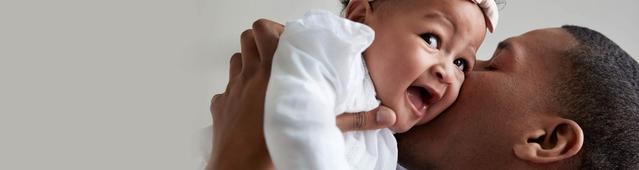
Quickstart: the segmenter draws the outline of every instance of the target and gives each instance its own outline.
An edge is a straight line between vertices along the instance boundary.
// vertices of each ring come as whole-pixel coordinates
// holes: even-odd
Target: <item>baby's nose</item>
[[[437,64],[433,66],[432,66],[430,71],[433,77],[434,76],[439,81],[442,83],[447,84],[452,84],[454,81],[454,74],[453,69],[443,64]]]

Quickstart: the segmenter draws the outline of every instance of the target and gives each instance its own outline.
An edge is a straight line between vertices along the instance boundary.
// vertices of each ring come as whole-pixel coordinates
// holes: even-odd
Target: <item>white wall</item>
[[[143,0],[31,0],[1,0],[0,5],[0,137],[0,169],[196,169],[192,148],[194,131],[210,123],[208,107],[211,94],[222,92],[227,82],[228,59],[232,53],[239,50],[239,34],[257,18],[269,18],[280,22],[299,17],[308,9],[321,8],[339,12],[338,0]],[[557,26],[568,23],[589,26],[609,36],[635,57],[639,56],[639,34],[633,31],[639,29],[639,1],[629,0],[602,1],[594,0],[510,0],[503,12],[498,33],[490,36],[480,51],[480,58],[486,58],[499,40],[534,28]]]
[[[633,0],[612,0],[608,1],[592,0],[506,0],[507,3],[501,12],[501,18],[498,29],[494,35],[489,35],[486,41],[480,50],[478,56],[484,59],[489,59],[498,42],[511,36],[518,35],[537,28],[554,27],[558,27],[567,24],[585,26],[591,28],[600,32],[607,36],[617,43],[637,60],[639,57],[639,29],[639,1]]]

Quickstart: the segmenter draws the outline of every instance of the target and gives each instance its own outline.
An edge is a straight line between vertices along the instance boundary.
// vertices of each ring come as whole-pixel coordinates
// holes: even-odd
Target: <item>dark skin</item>
[[[578,161],[584,134],[579,125],[572,120],[560,117],[556,113],[556,104],[543,99],[548,96],[552,78],[557,72],[570,71],[562,67],[560,55],[576,43],[568,33],[559,28],[532,31],[505,41],[507,45],[500,48],[491,60],[478,62],[470,77],[465,82],[457,102],[444,113],[430,123],[416,127],[406,133],[398,135],[399,159],[400,163],[409,168],[422,169],[428,167],[436,167],[446,169],[562,169],[570,168]],[[262,129],[262,107],[245,107],[263,105],[271,58],[261,58],[260,56],[272,56],[275,47],[262,44],[263,42],[276,42],[282,26],[266,20],[256,22],[272,31],[252,31],[255,36],[243,35],[253,42],[243,40],[243,53],[234,55],[231,64],[231,80],[224,94],[216,95],[211,109],[214,117],[214,148],[222,148],[213,151],[208,169],[273,169],[264,140]],[[338,126],[343,130],[374,128],[384,127],[374,123],[374,112],[358,113],[338,117]],[[365,126],[355,126],[355,114],[365,117]],[[270,33],[270,41],[260,38],[263,33]],[[256,44],[253,48],[245,48],[247,41]],[[237,61],[251,58],[256,61]],[[245,68],[244,63],[250,66]]]
[[[247,30],[241,34],[241,53],[237,53],[231,56],[229,82],[224,93],[214,95],[210,109],[213,117],[213,145],[216,149],[212,152],[207,169],[274,169],[266,147],[263,131],[263,117],[264,99],[269,78],[272,58],[277,46],[279,36],[284,30],[283,25],[264,19],[254,22],[252,29]],[[343,131],[378,129],[389,127],[395,123],[395,113],[383,106],[367,112],[342,114],[336,118],[337,126]]]
[[[400,164],[409,169],[559,169],[571,169],[579,159],[578,154],[582,146],[584,133],[579,124],[572,120],[558,115],[561,106],[552,100],[555,79],[563,78],[557,74],[573,71],[562,56],[566,51],[572,49],[577,43],[569,33],[559,27],[534,30],[502,41],[490,60],[477,62],[472,72],[469,73],[456,102],[442,114],[427,124],[415,127],[406,133],[395,135],[398,142],[399,160]]]
[[[262,115],[258,113],[263,112],[263,106],[266,87],[270,73],[270,65],[272,57],[262,58],[257,54],[269,54],[261,56],[272,56],[277,43],[277,39],[269,37],[277,37],[281,32],[282,28],[277,26],[271,26],[264,30],[259,20],[254,26],[258,28],[248,30],[242,33],[241,39],[242,47],[242,53],[236,53],[231,58],[229,75],[230,79],[227,87],[224,93],[215,95],[212,100],[211,111],[212,112],[214,129],[213,134],[213,145],[216,149],[211,155],[210,165],[206,169],[273,169],[266,147],[262,131],[257,129],[262,129],[263,121]],[[247,165],[243,160],[260,160]],[[243,107],[254,103],[255,107]],[[251,100],[257,100],[254,102],[248,102]],[[257,41],[263,42],[258,45]]]

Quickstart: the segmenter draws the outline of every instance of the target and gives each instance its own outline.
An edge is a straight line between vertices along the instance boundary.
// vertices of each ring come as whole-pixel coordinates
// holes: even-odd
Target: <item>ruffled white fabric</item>
[[[266,96],[264,126],[266,142],[276,169],[285,170],[314,169],[322,170],[361,169],[377,169],[382,170],[395,169],[397,165],[397,148],[395,139],[389,129],[350,132],[342,134],[336,125],[335,117],[345,112],[358,112],[372,110],[380,104],[375,97],[375,91],[361,54],[374,40],[374,31],[368,26],[345,19],[326,11],[310,11],[301,19],[286,23],[285,29],[280,38],[277,50],[274,56],[271,74]]]
[[[471,0],[474,2],[479,5],[479,6],[482,10],[486,19],[487,26],[489,31],[493,33],[497,26],[499,19],[499,10],[495,0]]]

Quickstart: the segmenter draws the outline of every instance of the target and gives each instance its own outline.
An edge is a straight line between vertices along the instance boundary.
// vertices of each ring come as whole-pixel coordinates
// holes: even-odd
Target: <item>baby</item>
[[[492,32],[498,20],[496,5],[493,0],[351,0],[346,3],[345,19],[324,11],[311,11],[301,19],[287,23],[273,59],[272,70],[266,95],[264,127],[266,142],[276,169],[396,169],[397,149],[393,133],[405,132],[415,125],[423,124],[433,119],[456,100],[466,72],[471,71],[475,60],[475,53],[484,39],[487,29]],[[358,112],[371,110],[379,106],[380,102],[396,112],[396,123],[388,129],[384,129],[343,133],[336,126],[335,117],[345,112]]]

